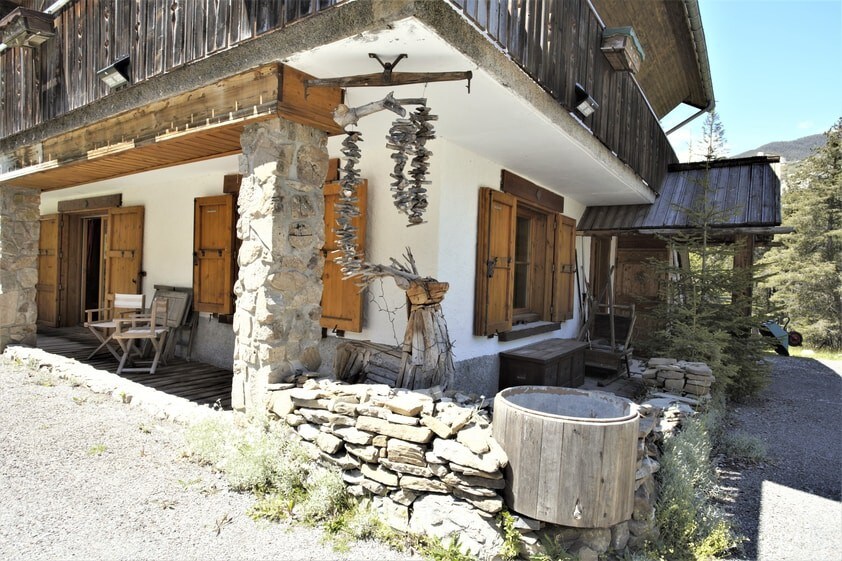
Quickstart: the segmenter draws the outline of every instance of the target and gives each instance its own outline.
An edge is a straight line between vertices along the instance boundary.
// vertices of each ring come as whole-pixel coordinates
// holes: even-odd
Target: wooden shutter
[[[194,242],[193,281],[194,299],[193,306],[196,311],[223,314],[233,314],[233,292],[234,202],[234,197],[231,193],[218,196],[202,197],[194,199]]]
[[[517,210],[516,198],[509,194],[483,187],[479,193],[478,229],[474,325],[474,335],[489,335],[512,330],[514,269],[514,251]]]
[[[325,259],[322,279],[323,283],[321,324],[323,328],[355,332],[362,332],[363,304],[363,293],[353,279],[343,279],[339,266],[333,260],[336,255],[331,253],[338,248],[335,231],[336,223],[335,204],[339,197],[340,184],[336,181],[324,185],[324,206],[325,242],[323,250]],[[364,255],[366,229],[367,183],[363,181],[357,188],[357,195],[359,200],[360,214],[353,223],[357,229],[358,245],[357,250],[360,256]]]
[[[108,210],[108,216],[106,242],[106,281],[105,294],[125,293],[132,294],[137,294],[142,292],[141,280],[144,215],[144,207],[140,206],[130,207],[112,208]]]
[[[36,285],[37,321],[42,324],[54,327],[58,327],[60,319],[58,311],[59,293],[59,255],[61,224],[61,217],[57,214],[41,217],[40,222],[40,231],[38,261],[38,281]]]
[[[553,287],[553,308],[552,321],[563,321],[573,318],[574,306],[574,289],[576,265],[575,258],[575,229],[576,223],[574,219],[558,214],[556,218]]]

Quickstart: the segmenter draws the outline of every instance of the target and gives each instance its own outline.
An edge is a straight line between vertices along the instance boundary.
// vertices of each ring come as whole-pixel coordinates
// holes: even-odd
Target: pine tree
[[[715,238],[713,225],[727,221],[725,214],[737,209],[722,211],[714,208],[709,175],[712,162],[723,157],[725,143],[724,128],[714,112],[706,117],[703,133],[704,165],[695,179],[697,194],[692,208],[681,208],[693,229],[687,233],[664,238],[672,255],[677,255],[685,262],[678,264],[657,264],[662,281],[660,298],[653,308],[654,323],[658,328],[652,332],[648,348],[659,355],[706,362],[714,371],[719,388],[726,397],[740,399],[753,394],[765,384],[767,371],[759,359],[763,346],[749,336],[752,327],[759,325],[759,320],[751,315],[752,305],[746,299],[754,280],[754,269],[733,267],[735,253],[742,249],[739,244],[727,243]]]
[[[826,132],[827,142],[802,163],[789,179],[789,184],[782,197],[784,225],[793,227],[796,231],[776,238],[783,245],[771,249],[762,259],[772,274],[766,285],[773,290],[772,303],[780,306],[792,320],[795,326],[805,337],[807,343],[813,347],[838,349],[842,348],[842,117]]]

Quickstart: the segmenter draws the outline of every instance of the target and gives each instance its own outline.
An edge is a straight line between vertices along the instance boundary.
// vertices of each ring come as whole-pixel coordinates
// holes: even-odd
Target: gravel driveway
[[[726,469],[726,485],[731,485],[736,500],[729,508],[739,529],[750,541],[745,544],[742,559],[770,561],[842,560],[842,407],[842,361],[822,363],[812,359],[775,356],[772,360],[771,384],[752,403],[733,409],[730,418],[733,430],[739,430],[762,439],[767,445],[769,461],[762,465]]]
[[[321,530],[253,521],[246,513],[253,501],[249,496],[232,492],[218,475],[183,458],[183,426],[155,419],[149,414],[82,387],[74,387],[51,374],[16,365],[0,357],[2,384],[0,423],[0,560],[72,559],[89,560],[252,559],[405,559],[409,557],[374,543],[352,544],[350,551],[336,552]]]

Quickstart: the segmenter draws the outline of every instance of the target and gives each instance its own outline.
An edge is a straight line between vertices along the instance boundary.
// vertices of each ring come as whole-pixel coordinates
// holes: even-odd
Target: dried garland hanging
[[[353,220],[360,215],[357,187],[360,183],[360,174],[357,168],[361,153],[358,143],[363,141],[360,131],[348,132],[342,143],[341,153],[347,158],[342,170],[342,177],[340,183],[340,194],[339,199],[335,205],[337,227],[336,232],[340,255],[335,259],[345,277],[353,276],[360,273],[363,268],[363,262],[357,251],[357,229],[353,224]]]
[[[426,179],[429,168],[429,159],[432,154],[426,147],[426,142],[435,138],[434,129],[430,121],[439,118],[431,113],[425,102],[411,114],[409,119],[399,118],[395,120],[389,132],[386,147],[393,150],[391,157],[395,162],[394,170],[390,175],[394,180],[391,185],[395,207],[409,216],[409,226],[423,223],[423,215],[428,205],[427,190],[424,186],[432,183]],[[405,166],[412,155],[409,181],[404,173]]]
[[[423,222],[423,214],[428,206],[427,189],[423,186],[432,183],[426,179],[429,167],[429,159],[432,154],[426,147],[426,142],[435,138],[434,129],[431,121],[439,119],[430,113],[430,108],[425,105],[417,108],[410,116],[415,129],[414,156],[411,162],[412,169],[409,174],[413,178],[409,191],[410,196],[408,212],[410,225],[415,225]]]

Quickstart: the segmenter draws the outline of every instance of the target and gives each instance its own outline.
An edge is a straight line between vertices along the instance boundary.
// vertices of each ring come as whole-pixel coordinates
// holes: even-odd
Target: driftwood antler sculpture
[[[384,110],[392,111],[402,117],[406,115],[406,110],[402,107],[400,102],[394,98],[393,93],[395,92],[391,92],[381,100],[368,103],[356,108],[349,108],[346,104],[341,104],[334,110],[333,115],[334,121],[344,129],[350,125],[356,125],[360,118]]]

